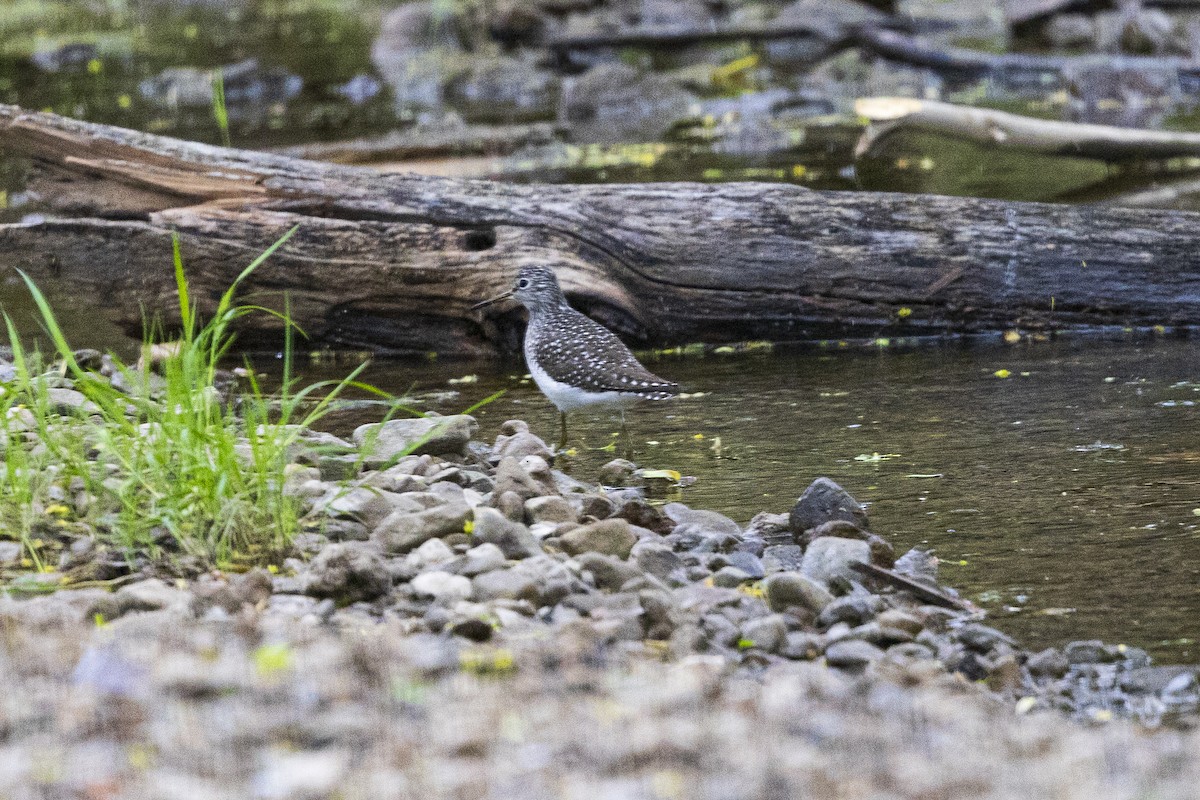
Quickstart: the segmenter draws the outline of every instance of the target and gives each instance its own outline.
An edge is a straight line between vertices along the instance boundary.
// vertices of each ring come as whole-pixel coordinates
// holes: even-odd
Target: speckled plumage
[[[624,408],[643,400],[659,400],[671,398],[678,393],[678,386],[649,372],[613,333],[568,305],[553,272],[543,267],[525,267],[517,275],[512,294],[529,309],[530,319],[524,342],[524,351],[531,373],[539,387],[561,412],[566,412],[589,406]]]

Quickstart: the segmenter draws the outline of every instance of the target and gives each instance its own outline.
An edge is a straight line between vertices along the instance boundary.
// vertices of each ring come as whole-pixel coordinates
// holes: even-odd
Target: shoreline
[[[640,489],[587,485],[550,468],[548,447],[522,421],[509,421],[493,444],[477,441],[475,420],[462,415],[398,420],[360,428],[351,442],[313,433],[296,452],[287,490],[305,499],[307,531],[296,537],[291,559],[240,574],[209,570],[183,580],[162,562],[145,564],[137,579],[111,592],[93,587],[0,602],[12,694],[0,787],[77,787],[86,754],[88,782],[106,775],[115,796],[176,796],[184,785],[212,796],[343,797],[571,797],[810,796],[995,797],[1135,795],[1130,786],[1153,786],[1161,797],[1190,797],[1199,750],[1196,668],[1150,666],[1144,652],[1096,641],[1033,654],[976,615],[881,585],[866,586],[852,563],[865,560],[953,599],[930,575],[937,562],[915,551],[896,559],[853,499],[829,480],[818,479],[787,514],[762,513],[744,529],[720,513],[647,503]],[[668,479],[616,460],[604,468],[606,484]]]

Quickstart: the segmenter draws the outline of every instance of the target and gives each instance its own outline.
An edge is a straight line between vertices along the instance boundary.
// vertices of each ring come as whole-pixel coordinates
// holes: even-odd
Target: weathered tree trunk
[[[132,331],[140,330],[144,310],[169,312],[175,305],[169,236],[177,230],[196,295],[212,302],[251,259],[295,224],[300,229],[248,283],[246,299],[281,308],[288,293],[293,315],[315,344],[366,348],[398,354],[480,355],[515,346],[519,315],[501,308],[473,314],[470,305],[505,288],[519,264],[535,261],[555,266],[573,302],[636,342],[668,344],[747,339],[797,340],[847,335],[911,334],[1102,325],[1200,324],[1200,215],[1183,212],[1028,204],[946,197],[817,192],[779,184],[527,186],[396,175],[195,144],[0,106],[0,148],[32,159],[30,185],[55,211],[27,224],[0,225],[0,277],[8,281],[19,267],[38,280],[61,279],[78,295],[97,298],[97,310]],[[262,314],[245,319],[245,335],[278,336],[278,321]]]

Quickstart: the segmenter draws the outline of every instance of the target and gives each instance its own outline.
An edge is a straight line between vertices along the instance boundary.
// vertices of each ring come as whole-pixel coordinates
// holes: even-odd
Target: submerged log
[[[502,306],[479,314],[469,306],[504,289],[520,264],[538,262],[556,267],[571,301],[635,343],[674,344],[754,339],[788,340],[1106,325],[1200,325],[1200,215],[1182,212],[1012,203],[977,199],[889,194],[818,192],[781,184],[528,186],[394,174],[201,145],[0,105],[0,148],[30,159],[29,186],[50,208],[22,223],[0,225],[0,278],[11,282],[18,267],[40,281],[59,280],[77,296],[95,298],[98,312],[137,334],[146,312],[167,314],[175,306],[171,232],[179,234],[195,298],[211,306],[246,263],[295,225],[300,229],[248,282],[242,299],[281,308],[289,295],[291,314],[316,344],[398,354],[485,355],[516,347],[521,314]],[[243,319],[243,336],[278,338],[279,322],[266,314]]]

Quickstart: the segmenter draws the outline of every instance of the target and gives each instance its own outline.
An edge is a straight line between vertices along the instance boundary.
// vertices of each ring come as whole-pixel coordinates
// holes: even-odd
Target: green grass
[[[292,324],[285,315],[284,371],[279,392],[268,395],[250,371],[249,386],[236,406],[219,391],[222,364],[235,340],[230,326],[247,313],[277,313],[234,301],[239,286],[294,233],[294,228],[246,267],[220,299],[210,319],[202,321],[191,297],[177,241],[173,253],[181,329],[156,373],[146,357],[133,367],[115,361],[115,374],[126,391],[79,365],[42,291],[23,274],[57,358],[58,370],[44,371],[39,354],[23,348],[12,320],[4,314],[13,353],[14,378],[3,387],[0,403],[6,452],[0,480],[0,535],[22,542],[27,567],[51,569],[47,553],[78,536],[88,536],[125,554],[128,560],[186,555],[216,565],[263,563],[283,552],[300,526],[301,504],[285,490],[292,457],[304,431],[320,419],[344,390],[354,387],[391,397],[356,380],[365,363],[341,381],[318,382],[297,391],[292,369]],[[85,396],[88,406],[65,413],[53,403],[51,388],[72,387]],[[145,351],[167,340],[160,334],[147,339]],[[392,399],[388,417],[400,408]]]
[[[231,147],[231,141],[228,114],[226,104],[222,69],[213,70],[212,81],[212,100],[213,114],[221,135],[222,144],[226,147]]]

